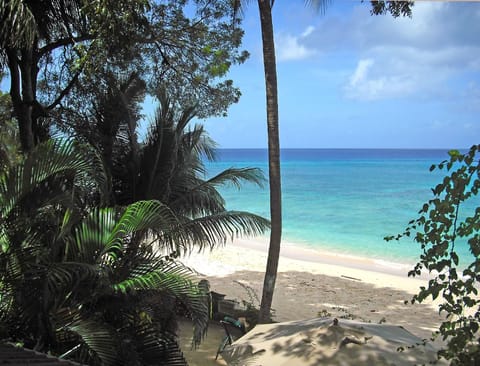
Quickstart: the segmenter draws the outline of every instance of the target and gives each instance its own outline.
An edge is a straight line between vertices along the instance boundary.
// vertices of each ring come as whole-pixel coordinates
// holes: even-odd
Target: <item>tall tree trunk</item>
[[[30,48],[5,47],[10,75],[10,92],[14,114],[17,120],[19,128],[19,136],[22,149],[25,153],[30,151],[36,144],[47,139],[49,134],[47,129],[39,123],[39,118],[46,115],[45,108],[38,102],[36,98],[39,56],[37,52],[38,46],[37,39]]]
[[[33,103],[34,99],[31,86],[31,75],[29,67],[31,64],[31,58],[26,57],[32,54],[23,49],[22,55],[22,59],[19,59],[19,50],[7,48],[6,50],[8,65],[10,72],[10,93],[15,116],[18,122],[20,140],[23,152],[29,152],[34,147],[34,136],[32,126],[32,117]]]
[[[269,0],[258,0],[261,23],[263,51],[266,92],[267,116],[269,167],[270,203],[271,227],[270,242],[261,303],[258,323],[264,323],[269,321],[271,307],[277,274],[278,263],[279,259],[282,227],[281,196],[280,157],[279,131],[278,124],[278,107],[277,84],[276,66],[274,40],[273,25],[271,10],[273,1]]]

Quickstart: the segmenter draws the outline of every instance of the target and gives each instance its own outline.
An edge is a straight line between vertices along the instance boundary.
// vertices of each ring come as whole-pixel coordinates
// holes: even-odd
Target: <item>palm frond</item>
[[[169,260],[165,260],[165,258],[157,258],[157,260],[151,260],[141,264],[131,270],[130,276],[126,279],[113,285],[114,291],[126,294],[135,291],[159,291],[164,294],[172,297],[181,303],[187,310],[194,324],[194,344],[198,345],[205,334],[208,327],[209,311],[209,301],[208,290],[193,282],[192,277],[193,271],[180,262]]]
[[[74,230],[74,237],[67,241],[66,256],[69,260],[79,259],[87,263],[108,263],[120,257],[124,250],[124,241],[136,232],[141,232],[149,229],[158,232],[167,233],[180,224],[173,212],[165,205],[158,201],[151,201],[138,201],[128,206],[117,221],[115,210],[111,208],[97,209],[93,210]]]
[[[223,211],[225,202],[217,190],[218,187],[230,184],[240,189],[243,183],[248,182],[263,187],[265,180],[262,170],[257,168],[230,168],[221,172],[215,176],[205,181],[197,179],[195,182],[191,178],[189,186],[184,187],[184,192],[182,193],[180,184],[182,180],[177,185],[177,191],[180,195],[173,200],[170,204],[173,209],[182,207],[191,209],[192,217],[196,217],[194,213],[206,215]],[[184,182],[189,180],[183,178]]]
[[[175,336],[170,334],[163,334],[159,335],[157,330],[149,324],[144,323],[135,327],[132,332],[137,345],[137,351],[142,362],[147,365],[154,364],[158,364],[160,359],[162,361],[162,365],[169,366],[188,366]]]
[[[155,119],[148,132],[146,143],[142,150],[141,155],[140,171],[141,177],[141,187],[137,187],[143,190],[143,197],[149,199],[155,198],[164,201],[168,194],[170,187],[170,182],[177,159],[178,141],[175,131],[175,114],[168,97],[164,91],[160,91],[157,97],[159,98],[159,105],[155,113]]]
[[[207,180],[205,184],[210,184],[217,187],[222,185],[231,184],[239,190],[244,182],[257,184],[259,187],[263,187],[266,180],[262,170],[258,168],[230,168],[225,170],[213,177]]]
[[[209,185],[205,185],[203,180],[198,179],[194,177],[180,177],[180,179],[174,181],[175,191],[172,195],[172,201],[169,205],[172,209],[180,215],[191,218],[205,216],[225,211],[225,201],[218,190],[213,186]]]
[[[2,0],[0,3],[0,48],[9,47],[24,47],[28,48],[38,34],[37,29],[37,25],[33,14],[30,8],[26,4],[24,0],[12,0],[8,1]]]
[[[315,10],[320,12],[321,14],[325,14],[326,11],[328,7],[332,2],[332,0],[306,0],[305,2],[306,6],[312,6]]]
[[[0,225],[0,254],[2,254],[8,251],[10,247],[10,240],[6,230],[6,228],[4,225]]]
[[[169,231],[178,224],[178,220],[172,211],[165,205],[158,201],[151,200],[149,201],[139,201],[132,204],[127,207],[115,226],[105,247],[103,254],[114,255],[115,251],[121,250],[122,246],[122,240],[126,234],[152,229],[159,231]]]
[[[114,290],[119,292],[126,293],[132,290],[157,290],[168,291],[174,294],[182,294],[190,289],[194,287],[191,277],[192,273],[191,269],[182,265],[181,263],[171,261],[165,258],[157,258],[157,260],[148,260],[131,269],[130,277],[118,283],[113,285]]]
[[[189,122],[196,116],[196,112],[197,106],[193,105],[182,109],[175,124],[176,124],[175,129],[177,139],[181,140],[180,139],[184,133],[184,131]]]
[[[192,130],[187,131],[183,134],[182,139],[182,148],[186,149],[190,152],[190,156],[194,156],[199,159],[202,155],[209,161],[216,161],[216,149],[217,145],[213,139],[209,137],[202,124],[195,124]]]
[[[78,218],[76,214],[73,210],[69,209],[66,209],[63,216],[63,219],[60,226],[59,230],[58,239],[61,240],[70,234],[74,224],[77,222]]]
[[[25,248],[21,248],[17,246],[11,246],[7,252],[0,255],[0,259],[1,267],[0,276],[2,304],[2,313],[0,317],[7,323],[14,326],[9,326],[12,336],[22,338],[22,334],[28,337],[35,336],[39,336],[39,332],[43,332],[43,336],[48,336],[44,332],[46,328],[42,322],[45,317],[46,313],[44,305],[50,301],[50,297],[45,290],[44,282],[44,266],[36,262],[37,254],[43,250],[37,242],[37,246],[29,246]]]
[[[72,332],[79,336],[84,346],[88,347],[88,351],[93,351],[96,356],[101,359],[103,365],[116,365],[121,363],[118,357],[119,353],[117,346],[118,342],[116,341],[115,330],[103,323],[89,319],[87,320],[81,319],[71,324],[64,325],[64,330]]]
[[[175,215],[168,206],[156,200],[147,200],[145,201],[138,201],[128,206],[119,220],[115,231],[122,232],[133,232],[153,228],[161,228],[166,230],[178,223],[178,221]]]
[[[48,266],[46,270],[46,279],[49,292],[51,293],[57,303],[56,307],[64,305],[62,302],[67,301],[69,293],[76,293],[79,286],[94,283],[97,279],[98,275],[98,271],[96,267],[89,264],[78,262],[63,262],[59,263],[54,263]]]
[[[86,155],[85,149],[72,141],[66,140],[50,140],[36,146],[27,156],[22,163],[8,170],[0,176],[0,202],[2,202],[0,209],[0,217],[6,218],[16,203],[32,191],[48,178],[56,175],[60,173],[74,172],[87,174],[94,173],[98,177],[98,171],[101,169],[99,161],[85,159]]]
[[[238,237],[247,236],[256,236],[264,233],[270,226],[270,222],[266,219],[262,217],[251,213],[239,211],[224,211],[218,213],[193,219],[186,219],[178,226],[169,233],[163,233],[161,244],[170,250],[180,252],[187,253],[196,248],[200,251],[206,248],[211,249],[220,244],[224,244],[228,241]]]
[[[111,207],[106,209],[95,209],[74,230],[74,239],[67,242],[66,253],[67,260],[79,260],[90,264],[98,263],[111,239],[112,231],[116,225],[115,212]]]
[[[84,19],[80,14],[83,3],[78,0],[59,0],[55,1],[42,1],[28,2],[28,5],[34,15],[37,25],[38,32],[41,38],[48,42],[57,37],[72,37],[75,33],[76,35],[84,33],[85,29],[85,24]]]

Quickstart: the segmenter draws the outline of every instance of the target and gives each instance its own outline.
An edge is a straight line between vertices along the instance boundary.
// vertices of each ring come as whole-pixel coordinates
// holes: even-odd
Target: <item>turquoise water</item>
[[[399,242],[384,242],[383,237],[402,232],[408,222],[417,216],[422,204],[432,197],[431,188],[438,184],[443,176],[441,172],[429,172],[429,167],[448,158],[447,150],[327,149],[282,149],[283,237],[284,242],[309,248],[403,263],[414,263],[421,253],[418,244],[406,238]],[[249,211],[269,218],[269,203],[268,184],[263,188],[248,184],[239,191],[232,187],[221,188],[221,192],[226,200],[228,209]],[[217,162],[207,164],[210,176],[228,167],[257,167],[262,169],[268,178],[267,150],[261,149],[220,149]],[[468,257],[469,253],[465,246],[460,249],[461,255]],[[478,198],[470,207],[479,206]]]

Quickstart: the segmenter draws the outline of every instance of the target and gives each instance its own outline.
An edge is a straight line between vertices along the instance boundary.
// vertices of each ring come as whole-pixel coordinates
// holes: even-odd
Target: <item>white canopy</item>
[[[295,366],[332,365],[403,365],[426,364],[437,359],[437,349],[428,343],[399,326],[384,324],[374,324],[348,320],[327,318],[312,319],[270,324],[258,325],[251,331],[228,347],[221,354],[228,365]]]

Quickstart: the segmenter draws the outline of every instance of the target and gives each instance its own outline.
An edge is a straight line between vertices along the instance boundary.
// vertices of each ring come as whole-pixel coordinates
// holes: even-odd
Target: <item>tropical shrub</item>
[[[476,365],[480,363],[480,299],[478,292],[480,281],[480,210],[478,196],[480,185],[480,161],[478,157],[480,145],[473,145],[467,153],[463,154],[455,150],[449,152],[451,158],[431,167],[431,171],[437,169],[448,173],[432,191],[434,197],[424,204],[417,219],[410,221],[404,233],[386,238],[386,240],[398,239],[412,236],[415,241],[421,245],[422,252],[420,259],[408,276],[418,276],[424,271],[428,271],[431,277],[427,287],[421,287],[420,292],[412,298],[412,303],[421,302],[429,298],[436,299],[441,296],[439,311],[445,315],[445,319],[436,333],[446,342],[446,348],[440,351],[439,355],[451,361],[452,365]],[[465,258],[460,258],[458,252],[459,245],[467,245],[471,255]]]
[[[107,205],[118,205],[125,206],[139,200],[157,200],[167,205],[175,214],[182,225],[187,225],[196,233],[194,237],[187,237],[182,240],[176,239],[176,246],[170,246],[170,251],[184,253],[194,249],[210,248],[238,235],[256,235],[266,229],[269,224],[265,219],[247,212],[226,211],[225,202],[217,188],[231,184],[239,188],[244,181],[262,185],[265,179],[260,169],[252,168],[229,168],[212,177],[207,177],[205,161],[216,160],[216,146],[201,124],[192,124],[198,110],[195,105],[179,108],[177,103],[173,103],[164,89],[158,92],[158,107],[150,124],[144,141],[139,140],[137,132],[140,119],[139,103],[144,92],[144,83],[134,73],[125,80],[111,80],[107,89],[99,91],[91,106],[92,112],[76,128],[76,137],[91,144],[102,158],[106,174],[111,184],[112,188],[108,195]],[[162,240],[163,246],[173,241],[165,240],[165,235]],[[138,235],[138,243],[146,237]]]
[[[213,230],[210,224],[198,225],[178,218],[168,206],[156,200],[138,201],[124,207],[94,207],[87,205],[96,198],[88,198],[92,191],[99,195],[108,192],[108,180],[103,172],[104,164],[99,154],[74,142],[49,141],[35,147],[20,164],[4,171],[0,177],[0,317],[4,327],[4,336],[27,347],[49,352],[93,365],[142,364],[160,363],[165,364],[185,363],[175,337],[175,310],[180,303],[187,310],[194,323],[194,342],[198,344],[206,330],[209,314],[207,289],[195,283],[191,271],[175,260],[175,252],[168,255],[158,254],[157,247],[177,248],[190,241],[224,240],[222,226],[215,226],[219,231]],[[263,229],[262,220],[252,231]],[[239,229],[234,222],[229,230]],[[138,237],[154,239],[138,241]]]

